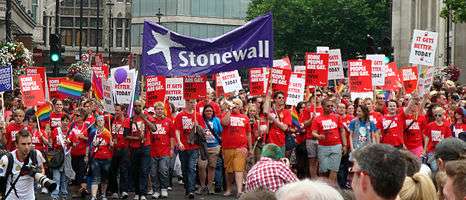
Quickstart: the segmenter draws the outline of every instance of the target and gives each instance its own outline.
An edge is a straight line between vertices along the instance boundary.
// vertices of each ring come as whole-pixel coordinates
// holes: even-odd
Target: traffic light
[[[59,63],[61,59],[61,49],[62,51],[61,42],[61,37],[57,34],[50,34],[50,59],[51,63],[55,65]]]

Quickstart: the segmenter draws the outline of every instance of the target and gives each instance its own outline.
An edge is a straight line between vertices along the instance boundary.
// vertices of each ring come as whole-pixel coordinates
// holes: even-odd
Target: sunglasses
[[[351,178],[352,177],[356,174],[359,175],[362,173],[366,174],[367,176],[367,172],[366,172],[363,170],[354,170],[354,168],[352,167],[350,167],[348,172],[350,173],[348,174]]]
[[[284,99],[284,97],[282,96],[278,96],[277,99]]]
[[[74,116],[78,117],[82,116],[80,114],[75,114]]]
[[[444,115],[440,114],[435,114],[434,117],[442,117]]]

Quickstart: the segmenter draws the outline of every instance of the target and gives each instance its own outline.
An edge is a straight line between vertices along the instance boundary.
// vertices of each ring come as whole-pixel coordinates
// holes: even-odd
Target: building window
[[[60,20],[61,21],[60,24],[61,27],[73,27],[73,18],[71,17],[61,17]]]
[[[81,35],[80,31],[79,29],[75,29],[75,33],[76,37],[75,46],[79,46],[79,42],[81,38],[80,38],[82,34],[82,47],[83,46],[87,46],[87,29],[83,29],[82,33]]]
[[[121,29],[117,29],[116,34],[116,47],[122,47],[123,40],[122,36],[123,38],[123,30]]]
[[[74,0],[64,0],[64,4],[62,4],[66,7],[74,7]]]
[[[68,46],[72,46],[73,44],[73,30],[71,29],[66,29],[62,28],[61,31],[62,40],[62,44]]]

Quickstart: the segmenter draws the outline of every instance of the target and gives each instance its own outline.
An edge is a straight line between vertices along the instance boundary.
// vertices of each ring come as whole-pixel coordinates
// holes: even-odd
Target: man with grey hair
[[[276,192],[276,196],[277,200],[342,200],[344,199],[337,190],[325,183],[320,181],[312,181],[308,179],[288,184],[282,187]]]

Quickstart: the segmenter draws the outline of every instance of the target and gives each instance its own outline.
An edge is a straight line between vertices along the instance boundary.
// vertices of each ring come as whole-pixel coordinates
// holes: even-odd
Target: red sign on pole
[[[183,79],[184,99],[187,100],[198,99],[207,97],[206,80],[207,80],[206,76],[185,76]]]
[[[48,99],[48,91],[47,91],[44,89],[48,89],[47,83],[46,68],[44,67],[29,67],[27,68],[26,69],[26,75],[33,75],[35,74],[40,75],[41,81],[40,79],[40,83],[42,87],[44,90],[44,97],[47,99]]]
[[[349,87],[351,92],[368,92],[373,90],[372,85],[372,71],[371,60],[349,60],[348,62],[349,74]]]
[[[265,94],[265,85],[264,83],[265,79],[266,79],[264,70],[261,68],[251,68],[250,70],[249,68],[249,73],[250,95],[253,96],[259,96]]]
[[[396,63],[394,62],[392,62],[388,64],[385,70],[385,81],[384,90],[397,90],[397,89],[401,88],[400,80]]]
[[[411,94],[412,93],[417,89],[418,77],[418,70],[417,66],[413,66],[411,67],[405,67],[401,69],[401,73],[400,74],[402,78],[403,82],[403,85],[407,94]]]
[[[42,88],[41,79],[40,75],[34,74],[36,75],[31,75],[19,76],[19,82],[22,95],[23,104],[27,107],[31,107],[39,105],[45,103],[44,88]]]
[[[58,86],[60,83],[60,81],[66,79],[63,77],[50,77],[49,79],[48,77],[49,95],[51,99],[63,99],[67,97],[63,95],[61,95],[58,91]]]
[[[164,102],[165,98],[166,90],[166,81],[165,77],[161,76],[146,76],[146,107],[153,107],[156,102]]]
[[[328,82],[328,68],[329,56],[328,54],[324,54],[316,53],[306,52],[305,58],[306,70],[306,85],[309,86],[309,85],[314,86],[327,86]]]
[[[289,81],[290,81],[291,71],[292,70],[285,69],[273,68],[271,69],[272,85],[272,91],[277,92],[275,91],[280,91],[284,93],[285,98],[287,97]]]

